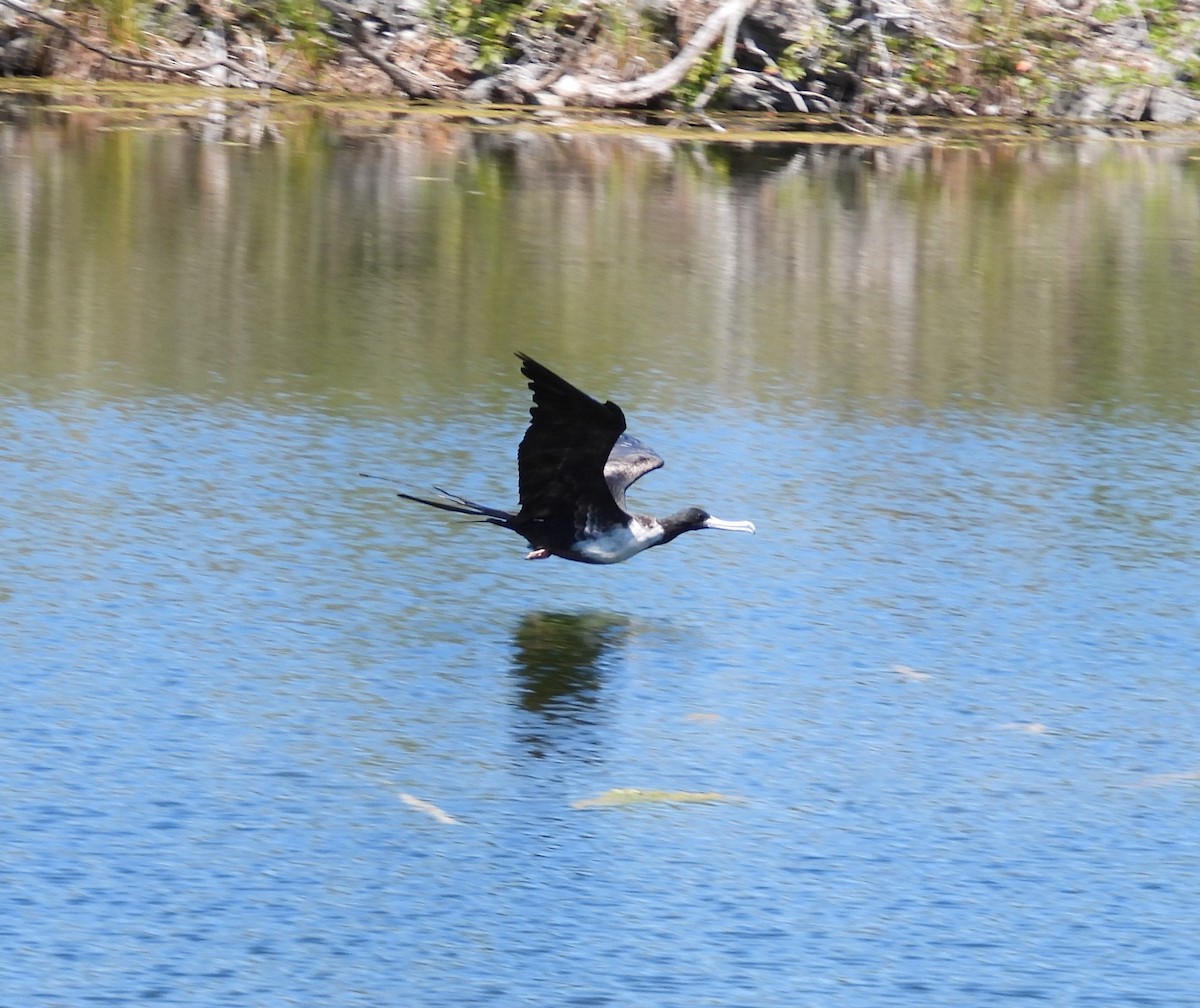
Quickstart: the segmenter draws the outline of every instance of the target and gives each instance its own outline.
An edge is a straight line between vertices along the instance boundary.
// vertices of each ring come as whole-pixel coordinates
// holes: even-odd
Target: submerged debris
[[[1041,735],[1050,733],[1051,729],[1043,723],[1039,722],[1009,722],[1001,725],[1000,728],[1004,730],[1030,734]]]
[[[434,804],[402,791],[399,795],[400,800],[409,807],[421,812],[441,823],[447,825],[460,825],[461,821],[450,815]]]
[[[675,791],[633,788],[614,788],[594,797],[578,800],[572,803],[571,808],[578,809],[624,807],[641,804],[736,803],[743,801],[743,799],[718,792],[703,792]]]

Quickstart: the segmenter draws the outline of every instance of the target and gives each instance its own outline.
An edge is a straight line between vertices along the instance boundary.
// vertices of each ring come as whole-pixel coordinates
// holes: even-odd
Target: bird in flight
[[[726,521],[713,517],[700,507],[689,507],[661,519],[626,509],[626,491],[638,478],[664,465],[662,458],[641,441],[626,434],[626,419],[620,407],[612,402],[600,403],[527,355],[517,353],[532,392],[531,423],[518,448],[519,509],[514,513],[481,505],[435,487],[442,498],[435,500],[399,492],[398,497],[468,516],[512,530],[526,539],[531,547],[526,559],[543,559],[553,556],[590,564],[620,563],[647,549],[669,543],[685,532],[709,528],[754,533],[755,525],[748,521]]]

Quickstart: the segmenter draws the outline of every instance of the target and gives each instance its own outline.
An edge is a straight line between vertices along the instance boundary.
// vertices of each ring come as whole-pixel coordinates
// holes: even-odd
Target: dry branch
[[[127,56],[111,51],[88,40],[68,24],[41,12],[17,0],[0,0],[0,4],[46,25],[62,33],[67,39],[85,49],[111,62],[136,68],[186,76],[193,76],[221,67],[236,73],[257,86],[271,88],[291,94],[304,94],[304,90],[279,83],[275,74],[270,78],[262,78],[235,59],[225,55],[197,63],[167,63]]]
[[[369,34],[358,11],[336,0],[317,0],[324,8],[346,23],[349,29],[348,41],[352,48],[386,75],[396,89],[413,98],[436,99],[443,96],[445,85],[412,69],[393,62],[370,45]]]
[[[585,77],[563,76],[549,90],[568,103],[612,107],[643,105],[675,87],[725,32],[735,33],[746,15],[759,0],[725,0],[702,24],[674,58],[657,70],[631,81],[615,82]]]

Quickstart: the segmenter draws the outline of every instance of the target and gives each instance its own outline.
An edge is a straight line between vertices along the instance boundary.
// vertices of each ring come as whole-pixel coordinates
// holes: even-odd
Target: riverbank
[[[704,115],[707,110],[807,112],[833,116],[848,129],[870,128],[884,117],[899,115],[1031,116],[1089,121],[1200,122],[1200,2],[1196,0],[1045,0],[846,2],[835,0],[377,0],[242,0],[238,2],[106,0],[64,7],[46,0],[0,0],[0,74],[75,80],[188,81],[218,87],[277,89],[291,93],[397,94],[415,99],[595,108],[674,108]]]

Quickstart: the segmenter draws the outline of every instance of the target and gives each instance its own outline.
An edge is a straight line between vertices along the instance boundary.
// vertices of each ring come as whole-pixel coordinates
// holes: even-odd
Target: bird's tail
[[[435,486],[434,488],[445,500],[434,500],[397,491],[399,497],[451,512],[468,515],[491,523],[507,526],[516,516],[508,512],[478,504]],[[366,473],[359,473],[361,477],[374,479],[395,484],[399,481],[387,477]]]
[[[487,522],[499,525],[508,525],[515,516],[509,512],[484,506],[448,492],[439,487],[433,487],[445,500],[434,500],[401,492],[396,493],[398,497],[451,512],[472,516]]]

